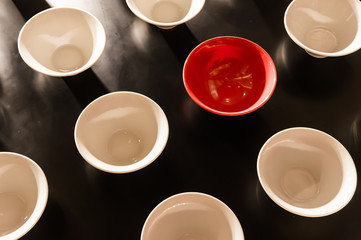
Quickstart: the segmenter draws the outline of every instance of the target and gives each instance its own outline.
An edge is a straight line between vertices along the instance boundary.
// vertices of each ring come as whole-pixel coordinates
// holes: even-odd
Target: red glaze
[[[185,63],[183,71],[183,78],[185,87],[189,95],[198,105],[211,112],[222,115],[230,116],[246,114],[252,112],[260,107],[269,99],[273,92],[276,84],[276,71],[275,66],[271,58],[266,51],[256,44],[243,38],[226,36],[210,39],[197,46],[189,55]]]

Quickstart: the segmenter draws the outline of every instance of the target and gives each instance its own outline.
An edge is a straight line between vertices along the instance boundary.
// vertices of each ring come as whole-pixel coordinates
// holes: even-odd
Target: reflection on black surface
[[[336,217],[331,215],[332,216],[321,218],[313,218],[296,215],[282,208],[272,201],[265,192],[260,183],[259,182],[255,188],[256,194],[256,205],[252,211],[256,214],[255,218],[260,222],[255,222],[255,224],[259,224],[263,229],[256,238],[259,239],[267,239],[267,234],[274,235],[278,235],[281,231],[283,236],[289,236],[285,239],[300,240],[309,239],[309,235],[316,239],[321,239],[323,235],[319,235],[319,232],[327,232],[331,229],[337,226],[336,221]],[[294,226],[290,226],[287,224],[291,221],[297,222]],[[277,222],[271,227],[266,225],[269,222]],[[342,236],[333,238],[334,239],[342,239]]]
[[[128,41],[130,42],[134,42],[135,47],[141,51],[145,54],[149,54],[150,44],[149,45],[150,38],[149,40],[150,30],[150,25],[137,18],[136,17],[132,23],[131,23],[129,27],[129,31],[130,37],[132,41]]]
[[[194,102],[191,98],[187,96],[184,100],[183,103],[182,109],[183,113],[182,115],[185,122],[185,123],[190,124],[198,122],[200,117],[202,117],[201,115],[202,113],[205,114],[204,109],[203,109]]]
[[[83,108],[91,102],[97,98],[109,92],[109,91],[105,86],[98,78],[94,72],[90,69],[74,76],[66,77],[63,78],[65,82],[68,86],[71,91]]]
[[[190,180],[189,184],[194,186],[195,184],[203,182],[207,187],[207,192],[212,193],[216,191],[221,192],[223,188],[222,186],[237,185],[237,196],[241,194],[244,190],[239,188],[246,185],[246,182],[254,182],[256,175],[255,171],[257,156],[259,151],[265,140],[261,133],[268,132],[270,136],[272,131],[265,120],[256,112],[241,116],[233,117],[227,117],[221,116],[208,112],[197,105],[190,100],[185,100],[183,108],[184,112],[181,125],[187,127],[180,129],[174,129],[173,134],[177,136],[181,136],[188,141],[181,146],[181,150],[186,160],[181,160],[176,162],[181,170],[188,175]],[[243,179],[238,182],[234,182],[230,183],[227,176],[238,176]]]
[[[166,198],[174,193],[174,189],[178,189],[183,184],[180,179],[174,178],[175,176],[179,176],[178,169],[174,168],[169,161],[171,161],[165,149],[165,151],[152,163],[144,168],[134,172],[119,174],[109,173],[99,170],[88,164],[86,164],[86,172],[89,183],[94,191],[102,197],[102,201],[106,202],[121,201],[141,206],[145,209],[149,208],[150,209],[159,203],[152,202],[144,196],[153,196],[155,195]],[[118,207],[122,209],[127,206],[125,205]],[[147,178],[150,174],[152,178]]]
[[[10,136],[12,127],[11,126],[12,121],[10,121],[10,117],[6,106],[2,99],[3,95],[3,89],[2,80],[0,77],[0,149],[4,149],[5,147],[5,143],[7,138]],[[1,77],[1,72],[0,75]]]
[[[354,145],[356,150],[359,152],[361,151],[361,111],[354,119],[351,125],[350,129],[351,133],[352,141]]]
[[[12,126],[12,122],[6,106],[1,99],[1,96],[0,98],[0,149],[6,149],[6,145],[7,139],[11,136],[13,127]]]
[[[299,47],[287,36],[279,43],[276,55],[275,63],[278,68],[279,78],[279,84],[281,84],[289,91],[300,96],[315,98],[321,98],[339,91],[346,83],[352,70],[347,61],[343,58],[315,58],[307,54],[303,49]]]
[[[192,100],[186,100],[184,103],[184,124],[187,124],[187,129],[182,129],[183,133],[190,133],[190,141],[198,142],[197,141],[202,139],[202,142],[212,144],[212,143],[217,144],[218,143],[230,146],[231,145],[238,145],[240,147],[254,147],[255,143],[263,143],[263,139],[256,138],[263,131],[270,132],[269,126],[267,124],[261,116],[255,112],[244,115],[231,117],[227,117],[211,113],[190,102]],[[214,137],[221,136],[223,135],[228,137],[221,139],[215,139],[216,141],[211,140]],[[198,127],[202,125],[202,129]]]
[[[254,218],[255,224],[263,226],[263,230],[254,234],[258,234],[258,236],[252,236],[258,239],[266,239],[270,236],[277,234],[278,230],[273,227],[267,226],[267,222],[276,220],[275,217],[284,214],[283,210],[271,200],[265,192],[261,185],[259,181],[257,181],[256,186],[252,186],[255,193],[255,198],[249,201],[249,210],[253,213],[250,215]],[[279,221],[278,217],[276,221]]]
[[[29,239],[46,239],[59,240],[66,239],[68,227],[67,219],[64,211],[57,201],[51,196],[49,196],[47,204],[45,210],[43,214],[33,229],[22,238],[22,240]]]
[[[48,233],[47,239],[64,239],[66,235],[68,226],[67,225],[67,219],[64,211],[57,201],[50,196],[47,203],[46,210],[43,215],[39,223],[39,227],[42,228],[41,227],[45,228],[44,231],[39,231],[43,233]]]
[[[255,161],[254,156],[246,156],[244,152],[249,152],[251,149],[258,154],[258,151],[266,139],[260,134],[265,132],[271,135],[273,131],[269,128],[268,124],[257,111],[245,115],[229,117],[214,114],[203,109],[194,103],[190,98],[185,99],[183,104],[182,125],[186,126],[185,130],[181,128],[182,134],[187,134],[191,145],[202,143],[201,146],[207,149],[218,150],[222,153],[232,155],[235,153],[241,158],[246,158],[251,157],[251,161]],[[220,136],[224,136],[224,138],[220,138]],[[207,154],[207,150],[203,153]],[[246,149],[248,151],[242,151]]]
[[[171,160],[165,151],[152,164],[135,172],[122,174],[114,174],[101,171],[86,163],[86,175],[89,187],[92,189],[93,202],[98,201],[102,210],[101,215],[108,216],[109,214],[117,216],[110,221],[101,221],[100,225],[104,225],[99,228],[100,230],[105,228],[114,233],[122,239],[130,239],[126,232],[130,232],[134,235],[140,236],[143,225],[148,215],[153,209],[157,205],[166,198],[179,192],[183,185],[182,180],[178,178],[179,175],[178,170],[171,165]],[[104,239],[101,237],[95,239]]]
[[[63,240],[68,239],[84,239],[88,240],[95,239],[102,239],[92,235],[95,231],[86,227],[82,226],[82,224],[86,224],[86,222],[90,220],[86,218],[78,218],[77,213],[72,212],[72,209],[68,208],[68,206],[64,204],[64,199],[58,199],[59,196],[51,195],[51,191],[47,203],[45,210],[43,214],[37,223],[25,236],[21,238],[22,240],[31,239]],[[91,212],[88,214],[93,217]],[[90,211],[92,209],[87,209]]]
[[[181,24],[172,29],[167,30],[161,29],[159,29],[165,39],[173,51],[180,63],[183,65],[188,55],[199,43],[198,41],[193,34],[186,25],[187,24]]]
[[[258,7],[258,8],[265,20],[269,27],[272,31],[275,36],[280,35],[284,33],[284,28],[279,26],[281,25],[282,27],[283,23],[284,14],[288,5],[291,1],[292,0],[285,0],[277,1],[277,6],[273,1],[265,0],[254,0],[254,2]],[[272,11],[269,10],[272,9]]]
[[[51,8],[45,0],[34,0],[30,1],[18,0],[12,0],[26,21],[27,20],[31,18],[31,17],[40,12],[46,9]]]

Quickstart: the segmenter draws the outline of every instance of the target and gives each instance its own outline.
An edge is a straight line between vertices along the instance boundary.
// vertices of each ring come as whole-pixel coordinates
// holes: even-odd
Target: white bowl
[[[167,29],[173,28],[178,25],[182,24],[190,20],[196,16],[201,10],[205,4],[205,0],[145,0],[126,0],[126,2],[131,11],[138,17],[144,21],[157,26],[160,28]]]
[[[39,220],[46,206],[48,197],[48,186],[45,174],[37,164],[27,157],[16,153],[6,152],[0,152],[0,240],[11,240],[18,239],[27,233]]]
[[[351,156],[342,144],[331,136],[321,131],[310,128],[297,127],[283,130],[269,138],[261,149],[258,158],[257,167],[258,177],[263,188],[270,198],[281,207],[295,214],[310,217],[319,217],[329,215],[334,213],[346,206],[353,196],[357,185],[357,175],[355,166]]]
[[[171,239],[182,240],[243,240],[244,237],[242,228],[237,218],[230,208],[218,199],[206,194],[194,192],[188,192],[172,196],[161,202],[150,214],[146,220],[141,233],[141,240],[167,240]]]
[[[307,0],[294,0],[289,5],[285,13],[284,19],[284,23],[287,33],[294,42],[304,49],[311,55],[315,57],[333,57],[346,55],[354,52],[361,48],[361,2],[358,0],[340,0],[336,1],[322,0],[317,0],[313,1]]]
[[[88,12],[79,9],[66,7],[52,8],[43,11],[35,15],[25,23],[20,32],[18,39],[18,48],[21,56],[27,65],[33,69],[46,75],[59,77],[75,75],[91,67],[99,58],[104,50],[106,39],[104,28],[98,19]]]
[[[153,162],[162,152],[167,142],[169,131],[168,121],[161,107],[149,98],[141,94],[132,92],[121,91],[107,94],[98,98],[89,104],[81,113],[76,123],[74,135],[76,145],[80,153],[87,162],[97,168],[104,171],[114,173],[124,173],[138,170]]]

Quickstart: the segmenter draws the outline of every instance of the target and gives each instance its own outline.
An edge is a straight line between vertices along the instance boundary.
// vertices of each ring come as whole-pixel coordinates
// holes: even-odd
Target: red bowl
[[[273,60],[263,48],[253,42],[243,38],[228,36],[223,36],[210,39],[200,44],[190,53],[185,62],[183,70],[183,79],[186,90],[191,98],[201,107],[213,113],[228,116],[233,116],[246,114],[256,110],[266,103],[271,96],[275,88],[277,78],[276,69]]]

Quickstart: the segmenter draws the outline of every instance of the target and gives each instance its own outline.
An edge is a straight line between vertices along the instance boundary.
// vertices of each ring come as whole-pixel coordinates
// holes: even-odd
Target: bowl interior
[[[227,114],[234,115],[247,113],[253,111],[261,106],[268,100],[274,89],[276,82],[276,71],[272,60],[268,54],[260,47],[256,44],[245,39],[234,37],[219,37],[203,42],[190,53],[185,63],[183,73],[184,82],[187,92],[194,101],[202,107],[212,112],[227,115]]]
[[[128,4],[137,16],[141,17],[142,19],[150,21],[156,24],[163,24],[174,23],[180,21],[185,18],[185,17],[189,12],[192,5],[192,0],[181,0],[183,1],[175,0],[164,0],[160,1],[154,0],[145,1],[139,0],[127,0]]]
[[[148,162],[152,161],[164,146],[167,138],[167,122],[164,114],[158,105],[148,98],[139,94],[127,92],[120,92],[106,95],[96,100],[85,108],[78,120],[76,125],[75,136],[78,149],[84,158],[93,165],[99,168],[106,166],[129,166],[143,162]]]
[[[141,240],[166,240],[170,239],[185,240],[197,239],[202,240],[243,240],[243,235],[242,230],[238,220],[229,208],[219,201],[208,195],[197,193],[182,193],[174,196],[164,201],[154,209],[148,218],[143,228]]]
[[[347,162],[352,162],[351,156],[341,145],[338,141],[326,134],[316,130],[305,128],[295,128],[282,131],[269,139],[261,149],[258,159],[258,172],[261,183],[268,195],[277,203],[288,210],[302,214],[303,209],[314,209],[323,207],[333,201],[340,193],[344,183]],[[325,215],[335,210],[331,208],[325,209],[327,212],[314,212],[315,215]],[[342,200],[335,205],[339,206],[346,200]],[[350,196],[342,196],[347,200]],[[349,173],[355,170],[350,168]]]
[[[44,175],[38,167],[28,159],[20,155],[9,153],[1,153],[0,156],[0,236],[6,236],[10,238],[14,237],[19,238],[28,231],[37,221],[45,207],[47,196],[47,183]]]
[[[87,64],[92,63],[100,56],[105,44],[105,35],[104,30],[99,21],[89,14],[80,10],[71,8],[51,8],[36,15],[25,24],[19,35],[19,51],[24,60],[29,66],[38,71],[51,75],[63,74],[75,71],[84,68]]]
[[[289,6],[286,12],[285,19],[286,28],[293,38],[299,43],[307,47],[311,50],[328,53],[334,53],[342,50],[348,47],[354,40],[358,30],[358,20],[354,8],[351,3],[353,1],[337,1],[319,0],[315,1],[301,0],[294,0]]]

